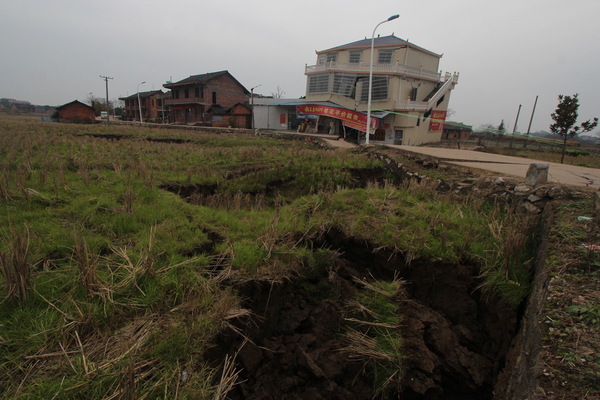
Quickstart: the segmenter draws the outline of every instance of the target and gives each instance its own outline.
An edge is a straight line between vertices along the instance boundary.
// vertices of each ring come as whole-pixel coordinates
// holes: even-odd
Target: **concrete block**
[[[536,186],[540,184],[548,183],[548,176],[549,164],[545,163],[532,163],[529,167],[526,177],[526,184],[530,186]]]

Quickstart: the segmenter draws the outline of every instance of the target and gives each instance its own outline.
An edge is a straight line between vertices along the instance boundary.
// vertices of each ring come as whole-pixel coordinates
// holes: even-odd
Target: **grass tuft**
[[[4,279],[4,284],[6,292],[6,298],[21,301],[26,301],[31,284],[31,272],[32,266],[29,259],[29,248],[30,242],[29,233],[29,229],[26,228],[20,231],[11,230],[10,237],[5,238],[8,250],[5,252],[0,252],[0,271]]]
[[[362,362],[371,374],[373,379],[376,394],[397,390],[401,387],[405,366],[405,355],[403,351],[403,342],[400,325],[401,321],[398,308],[398,302],[406,295],[404,291],[404,282],[398,279],[391,281],[374,280],[370,282],[363,280],[355,280],[363,288],[349,304],[349,309],[344,321],[348,324],[343,338],[345,346],[340,350],[348,355],[350,359]]]

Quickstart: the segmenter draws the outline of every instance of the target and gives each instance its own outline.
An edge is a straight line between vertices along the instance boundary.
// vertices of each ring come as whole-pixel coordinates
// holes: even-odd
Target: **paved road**
[[[600,191],[600,169],[575,166],[525,158],[500,155],[468,150],[450,149],[434,147],[423,147],[396,145],[386,145],[386,146],[404,151],[411,152],[436,158],[448,163],[462,166],[495,172],[499,174],[516,176],[524,179],[530,164],[536,162],[549,164],[549,181],[567,185],[592,188]],[[318,137],[333,147],[344,148],[356,147],[356,144],[342,140],[333,139],[332,135],[320,134],[299,134],[306,136]]]
[[[569,185],[590,187],[596,189],[600,189],[600,169],[575,166],[517,157],[500,155],[468,150],[449,149],[430,147],[424,147],[389,145],[389,147],[433,157],[444,161],[451,164],[474,168],[525,178],[530,164],[534,162],[546,163],[549,164],[549,181]]]

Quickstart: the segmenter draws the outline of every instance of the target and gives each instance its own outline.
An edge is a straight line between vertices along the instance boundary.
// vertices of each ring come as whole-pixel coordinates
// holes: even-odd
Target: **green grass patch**
[[[39,398],[39,393],[58,393],[56,398],[109,397],[134,380],[138,396],[210,397],[215,370],[207,367],[203,355],[211,340],[234,319],[245,315],[231,282],[254,279],[279,280],[302,276],[308,284],[303,289],[321,296],[330,295],[325,277],[339,259],[335,249],[313,247],[312,241],[330,229],[403,255],[408,263],[417,258],[448,263],[471,262],[487,270],[486,281],[492,292],[519,302],[527,293],[528,270],[521,253],[498,245],[518,223],[487,203],[461,202],[423,190],[408,190],[381,183],[386,174],[373,183],[366,178],[383,164],[357,151],[325,151],[309,144],[233,134],[219,134],[175,129],[169,130],[125,126],[48,124],[27,120],[0,118],[0,250],[4,270],[19,264],[25,297],[0,300],[0,397]],[[363,321],[377,324],[367,332],[358,325],[353,328],[384,357],[376,381],[396,376],[402,365],[402,344],[397,310],[392,299],[399,290],[396,282],[378,282],[354,299],[375,313]],[[211,184],[216,193],[200,196],[196,203],[161,188],[170,186],[189,190]],[[9,292],[13,281],[4,271],[0,277],[3,299]],[[194,377],[186,385],[177,386],[183,370]],[[27,241],[17,243],[18,232],[28,232]],[[10,255],[21,248],[19,263]],[[501,263],[505,254],[512,255],[510,264]],[[490,218],[498,222],[496,232],[490,228]]]

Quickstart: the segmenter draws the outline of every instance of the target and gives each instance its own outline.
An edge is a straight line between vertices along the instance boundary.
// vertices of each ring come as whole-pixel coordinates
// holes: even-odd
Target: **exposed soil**
[[[218,184],[186,184],[168,183],[160,186],[160,188],[176,194],[181,197],[187,200],[194,195],[211,196],[215,194],[218,188]]]
[[[504,358],[518,326],[518,313],[495,301],[482,298],[478,289],[477,268],[469,265],[448,265],[416,260],[408,267],[402,258],[385,252],[374,252],[371,246],[351,238],[340,237],[339,232],[332,231],[316,244],[336,248],[343,254],[338,265],[319,277],[278,284],[251,282],[239,288],[254,316],[251,322],[238,326],[242,334],[230,332],[220,337],[211,359],[220,360],[224,353],[235,355],[242,370],[241,383],[228,396],[233,399],[372,399],[376,390],[369,364],[352,359],[341,350],[343,343],[340,338],[345,328],[344,317],[347,303],[360,288],[353,279],[389,279],[398,273],[406,282],[406,297],[397,300],[403,323],[401,327],[406,357],[406,368],[401,385],[383,393],[382,397],[409,399],[491,399],[498,375],[504,365]]]
[[[160,188],[176,194],[193,204],[219,208],[232,204],[236,204],[242,208],[247,207],[259,206],[264,204],[273,205],[278,194],[290,194],[293,198],[301,188],[294,186],[295,177],[291,176],[265,182],[263,190],[256,192],[238,193],[225,189],[223,184],[190,184],[170,183],[162,184]],[[350,188],[364,188],[370,185],[384,186],[388,180],[394,180],[392,176],[382,167],[360,169],[356,168],[345,169],[351,176]],[[224,179],[228,181],[233,181],[247,175],[258,173],[266,169],[272,169],[274,166],[253,166],[228,172]]]

